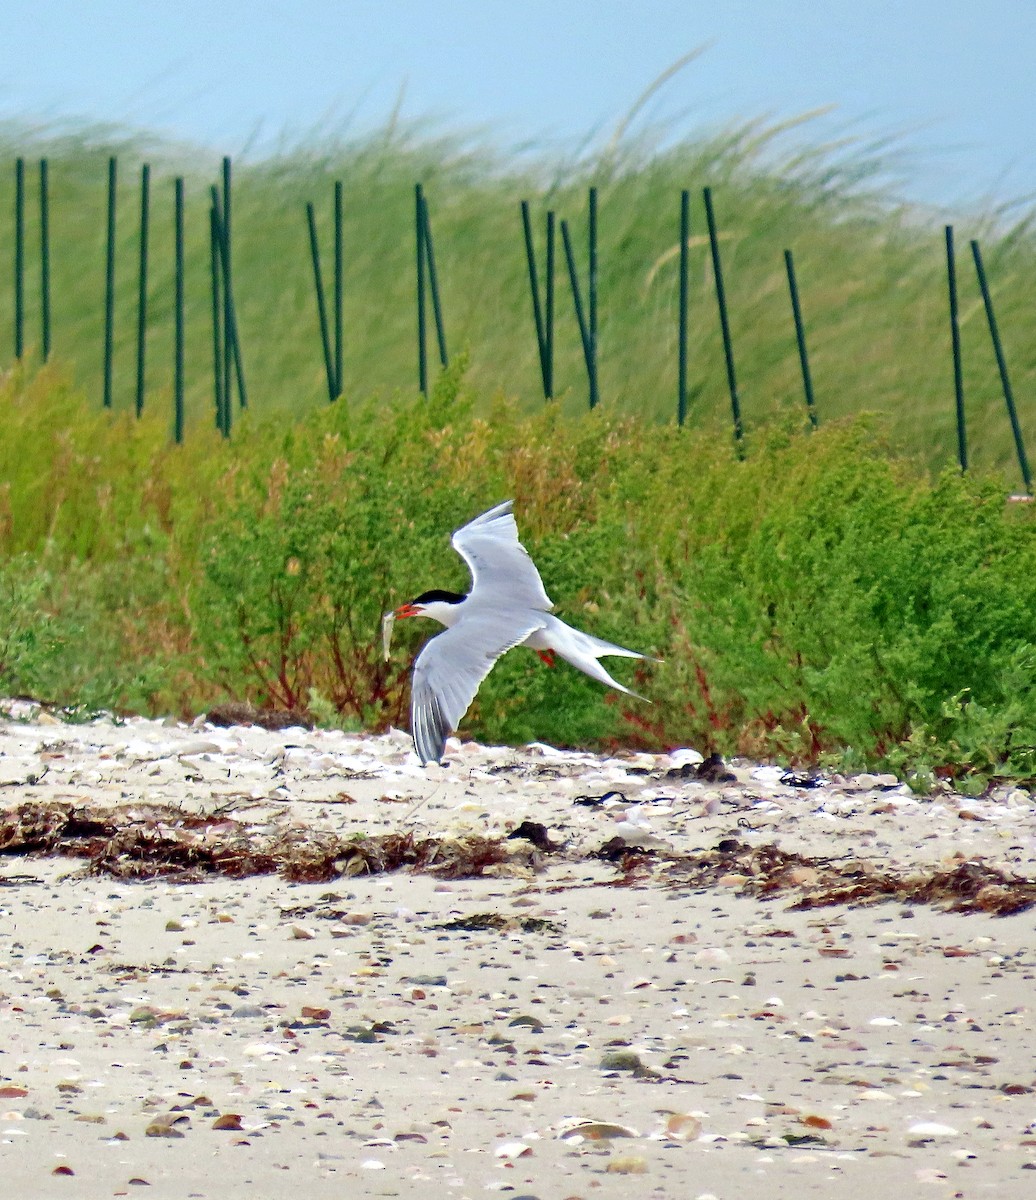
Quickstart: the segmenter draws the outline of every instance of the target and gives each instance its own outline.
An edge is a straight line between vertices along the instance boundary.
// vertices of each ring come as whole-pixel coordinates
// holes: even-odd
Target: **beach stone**
[[[219,754],[223,753],[223,747],[215,741],[203,738],[193,738],[185,741],[175,747],[175,752],[180,758],[208,754]]]
[[[189,1119],[183,1114],[170,1113],[156,1118],[145,1129],[145,1137],[168,1138],[183,1138],[186,1134],[177,1126],[189,1123]]]
[[[526,1027],[537,1033],[542,1033],[544,1030],[544,1025],[538,1018],[526,1015],[521,1015],[514,1018],[508,1022],[510,1027]]]
[[[618,1049],[604,1052],[599,1064],[600,1070],[611,1071],[636,1071],[643,1066],[640,1056],[636,1052],[626,1049]]]
[[[925,1139],[932,1139],[958,1136],[958,1129],[938,1122],[918,1122],[908,1126],[907,1133],[916,1138]]]
[[[628,1174],[645,1174],[648,1170],[647,1160],[643,1156],[635,1155],[629,1155],[612,1159],[606,1166],[606,1173],[627,1175]]]

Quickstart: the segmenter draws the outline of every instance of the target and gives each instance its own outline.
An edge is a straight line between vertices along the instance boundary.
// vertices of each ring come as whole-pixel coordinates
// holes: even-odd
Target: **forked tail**
[[[660,661],[649,656],[607,641],[569,626],[557,618],[552,618],[547,630],[553,648],[557,654],[579,670],[603,684],[641,700],[647,699],[616,681],[598,660],[604,656],[616,656],[653,661]]]

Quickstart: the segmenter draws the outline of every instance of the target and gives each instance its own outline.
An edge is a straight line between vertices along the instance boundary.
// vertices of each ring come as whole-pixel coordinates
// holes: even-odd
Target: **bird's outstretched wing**
[[[534,613],[516,614],[511,610],[501,613],[487,612],[466,617],[461,623],[432,638],[419,653],[414,665],[411,700],[411,727],[417,752],[423,764],[441,761],[447,738],[457,727],[483,681],[495,663],[506,651],[519,644],[543,624]]]
[[[513,502],[509,500],[494,507],[455,532],[452,537],[452,545],[464,559],[472,573],[471,600],[498,606],[547,611],[554,605],[546,593],[538,571],[518,537],[517,526],[512,512]]]

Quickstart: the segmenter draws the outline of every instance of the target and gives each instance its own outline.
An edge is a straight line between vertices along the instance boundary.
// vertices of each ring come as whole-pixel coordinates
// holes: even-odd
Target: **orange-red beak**
[[[395,609],[395,617],[399,619],[418,616],[420,615],[420,609],[415,607],[412,603],[408,602]]]

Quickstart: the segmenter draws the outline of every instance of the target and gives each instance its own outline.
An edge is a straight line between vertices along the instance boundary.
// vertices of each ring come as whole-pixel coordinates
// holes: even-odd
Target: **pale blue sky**
[[[590,134],[606,135],[649,82],[684,53],[708,42],[709,48],[657,96],[647,115],[675,119],[683,131],[765,113],[783,119],[830,103],[836,112],[816,125],[816,139],[846,127],[864,137],[899,132],[908,151],[901,190],[911,198],[942,205],[1036,195],[1036,0],[587,0],[78,0],[4,0],[0,37],[0,116],[47,122],[76,117],[160,131],[235,155],[316,129],[328,132],[347,122],[357,132],[383,121],[401,94],[403,116],[438,119],[440,129],[483,128],[504,149],[525,142],[574,147]]]

